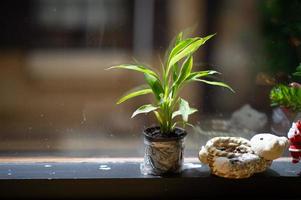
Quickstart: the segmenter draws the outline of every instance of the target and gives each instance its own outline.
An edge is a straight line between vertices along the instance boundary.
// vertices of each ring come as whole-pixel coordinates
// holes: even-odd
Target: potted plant
[[[281,135],[286,135],[287,132],[293,121],[300,119],[301,103],[301,86],[298,82],[293,82],[288,85],[282,84],[278,84],[272,88],[270,94],[271,106],[277,106],[277,108],[273,110],[273,122],[272,129],[276,134]],[[301,76],[301,63],[297,68],[295,73],[292,74],[295,76]]]
[[[177,173],[181,171],[183,163],[183,148],[184,150],[183,140],[186,135],[185,126],[190,125],[188,121],[190,115],[198,111],[197,109],[191,108],[188,102],[183,98],[179,96],[181,88],[188,83],[195,82],[199,82],[227,88],[233,91],[230,86],[222,82],[218,82],[204,79],[219,73],[212,70],[202,71],[192,71],[193,67],[193,54],[208,40],[216,34],[214,34],[204,37],[183,38],[183,34],[181,31],[172,43],[170,49],[166,53],[166,58],[162,67],[162,72],[158,73],[154,70],[141,64],[124,64],[110,67],[109,69],[126,69],[141,72],[144,76],[147,85],[140,87],[122,97],[118,100],[117,104],[123,103],[131,98],[147,94],[152,94],[155,100],[150,104],[143,105],[133,112],[132,118],[139,114],[152,112],[157,119],[158,125],[147,128],[143,131],[144,136],[145,150],[144,161],[141,167],[142,174],[147,174],[160,175],[168,173]]]

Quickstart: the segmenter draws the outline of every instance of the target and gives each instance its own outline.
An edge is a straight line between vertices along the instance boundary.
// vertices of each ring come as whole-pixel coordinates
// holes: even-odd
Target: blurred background
[[[117,70],[105,71],[110,66],[123,63],[133,63],[133,58],[158,69],[169,43],[177,33],[184,30],[194,36],[204,36],[214,33],[218,34],[197,52],[195,57],[196,63],[195,70],[213,69],[223,73],[219,78],[232,86],[236,92],[235,94],[221,88],[196,84],[185,88],[183,94],[199,111],[190,121],[197,127],[189,130],[186,146],[186,156],[196,156],[198,148],[209,138],[215,135],[230,134],[249,137],[256,132],[271,131],[273,110],[270,106],[269,93],[275,81],[289,81],[292,73],[301,61],[301,1],[269,0],[92,0],[42,0],[10,1],[1,1],[0,36],[0,156],[59,156],[134,157],[143,155],[143,143],[142,130],[146,127],[154,124],[153,115],[142,115],[130,120],[131,112],[152,98],[148,97],[140,97],[120,105],[115,104],[119,97],[128,90],[143,82],[143,75],[129,71]]]

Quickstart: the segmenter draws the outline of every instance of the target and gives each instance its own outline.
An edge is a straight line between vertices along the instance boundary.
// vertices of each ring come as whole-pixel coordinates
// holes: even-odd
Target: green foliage
[[[296,71],[295,73],[292,74],[295,76],[301,76],[301,63],[297,66]]]
[[[264,49],[263,56],[259,61],[263,64],[258,65],[261,71],[265,68],[264,70],[270,73],[274,73],[283,72],[287,74],[291,74],[293,72],[294,68],[300,61],[300,51],[297,49],[301,48],[294,44],[294,41],[301,41],[301,17],[300,13],[301,7],[301,0],[291,0],[287,1],[283,0],[269,0],[267,1],[258,1],[260,18],[261,18],[261,25],[263,40],[263,45]]]
[[[179,96],[179,93],[183,86],[191,82],[201,82],[212,85],[224,87],[233,91],[231,87],[222,82],[210,81],[203,78],[205,78],[219,73],[212,70],[192,72],[193,66],[193,53],[201,47],[208,40],[214,36],[215,34],[204,37],[205,38],[198,37],[183,39],[183,33],[181,32],[176,38],[170,48],[166,53],[166,60],[164,64],[162,64],[162,74],[158,74],[153,70],[140,64],[125,64],[111,67],[108,69],[124,69],[133,70],[144,74],[145,80],[147,84],[147,87],[143,89],[139,88],[122,97],[117,103],[118,104],[126,101],[134,97],[151,93],[155,96],[155,101],[151,104],[144,105],[138,108],[132,115],[132,118],[139,114],[153,112],[157,119],[163,133],[167,134],[171,133],[176,125],[190,125],[188,122],[189,116],[198,110],[190,107],[188,102]],[[176,118],[181,115],[181,120]]]
[[[275,86],[271,91],[270,93],[271,105],[274,106],[280,106],[288,108],[298,112],[301,111],[301,88],[290,87],[285,85],[280,84],[280,85]]]

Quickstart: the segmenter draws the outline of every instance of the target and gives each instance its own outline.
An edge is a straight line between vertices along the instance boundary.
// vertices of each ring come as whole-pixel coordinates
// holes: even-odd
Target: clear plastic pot
[[[170,137],[163,137],[153,136],[153,131],[158,131],[161,129],[158,127],[151,127],[144,130],[144,142],[145,148],[144,161],[141,165],[141,170],[142,174],[149,175],[161,175],[171,173],[180,173],[182,169],[184,158],[183,160],[184,144],[184,138],[187,134],[183,129],[177,128],[175,130],[175,134]]]

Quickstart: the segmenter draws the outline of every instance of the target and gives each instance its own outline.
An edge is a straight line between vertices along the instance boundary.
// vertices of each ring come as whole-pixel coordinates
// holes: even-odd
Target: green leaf
[[[181,41],[174,46],[169,55],[168,60],[169,63],[168,64],[172,65],[174,64],[170,64],[171,59],[175,56],[177,55],[186,48],[192,43],[195,41],[196,41],[200,38],[198,37],[194,38],[188,38],[184,40]]]
[[[144,73],[144,74],[148,74],[154,76],[158,78],[158,76],[153,70],[149,69],[142,65],[136,64],[122,64],[124,65],[113,66],[109,68],[108,69],[108,70],[113,69],[125,69],[132,70]]]
[[[174,82],[172,86],[172,91],[174,95],[175,91],[175,89],[176,91],[178,87],[179,88],[182,83],[182,81],[183,83],[188,76],[189,76],[193,66],[193,58],[192,56],[188,56],[186,60],[183,63],[181,69],[175,82]]]
[[[166,50],[164,58],[164,63],[168,63],[167,62],[169,58],[169,55],[174,47],[178,44],[183,40],[183,32],[180,32],[170,43],[167,50]]]
[[[177,111],[173,112],[172,115],[172,119],[182,114],[181,113],[178,109]]]
[[[132,114],[131,118],[132,118],[139,114],[144,113],[148,113],[157,109],[159,108],[150,104],[146,104],[148,105],[144,105],[140,107]]]
[[[157,100],[160,100],[162,95],[160,95],[164,93],[164,91],[159,79],[155,76],[149,74],[145,74],[145,79],[148,84],[152,90]]]
[[[159,112],[155,111],[154,112],[154,113],[158,121],[159,121],[160,125],[163,124],[163,121],[161,116]]]
[[[177,81],[179,85],[182,81],[183,81],[189,76],[193,66],[193,57],[191,56],[189,56],[184,62],[181,69],[179,76]]]
[[[212,34],[203,38],[190,38],[182,41],[177,45],[174,48],[171,52],[169,58],[169,60],[167,68],[167,72],[169,71],[170,67],[183,58],[193,53],[208,40],[214,36],[216,34]]]
[[[184,80],[189,81],[194,80],[198,78],[204,77],[216,74],[220,74],[219,72],[212,70],[209,70],[205,71],[201,71],[189,73],[191,74]]]
[[[187,122],[183,121],[178,121],[174,123],[172,127],[173,130],[178,124],[182,124],[182,125],[184,129],[186,124],[187,125],[193,128],[195,128],[195,126]]]
[[[222,82],[212,81],[210,81],[202,79],[195,79],[193,80],[201,82],[211,85],[224,87],[228,89],[234,93],[236,92],[228,85]]]
[[[189,43],[195,39],[191,38],[190,38],[183,40],[183,34],[182,32],[178,34],[175,40],[176,41],[172,43],[171,47],[172,47],[170,51],[169,50],[168,61],[169,61],[171,57],[182,49]]]
[[[173,74],[173,81],[176,81],[178,79],[179,71],[179,67],[178,63],[175,63],[173,66],[173,70],[172,68]]]
[[[188,119],[189,115],[193,114],[193,113],[197,112],[197,109],[193,108],[190,108],[189,103],[185,100],[181,98],[180,101],[179,110],[174,112],[173,111],[172,118],[173,118],[179,115],[182,115],[182,118],[184,122],[188,122]]]
[[[197,40],[199,38],[190,38],[183,40],[176,45],[171,51],[168,57],[167,63],[166,66],[166,74],[167,76],[170,70],[172,66],[173,67],[177,62],[173,62],[171,65],[171,60],[177,55],[184,49],[188,47],[186,46],[189,46],[192,42]]]
[[[296,71],[295,73],[292,74],[295,76],[301,76],[301,63],[297,66]]]
[[[167,70],[165,71],[169,71],[172,66],[176,63],[174,58],[181,53],[184,49],[189,47],[189,45],[193,43],[193,42],[198,40],[198,38],[190,38],[183,40],[176,45],[171,51],[168,57],[167,66]]]
[[[180,43],[183,39],[183,32],[180,32],[176,37],[174,44],[174,46],[175,46]]]
[[[301,72],[296,72],[292,74],[295,76],[301,76]]]
[[[142,89],[132,92],[129,93],[120,98],[117,102],[117,104],[123,103],[124,102],[128,100],[129,99],[139,96],[147,94],[152,93],[152,90],[150,89]]]

